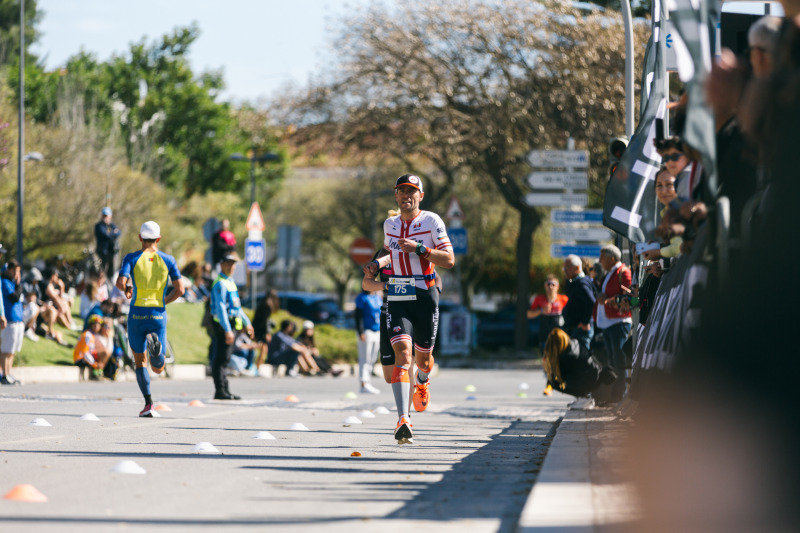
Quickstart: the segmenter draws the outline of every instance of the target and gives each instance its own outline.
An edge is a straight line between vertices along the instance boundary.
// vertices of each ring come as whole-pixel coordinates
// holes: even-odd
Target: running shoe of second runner
[[[146,349],[151,366],[155,370],[163,369],[165,362],[164,358],[161,353],[162,347],[157,335],[154,333],[148,333],[146,336]]]
[[[420,383],[418,375],[418,370],[415,375],[415,388],[413,396],[413,403],[414,407],[417,412],[422,412],[428,408],[430,397],[429,390],[430,378],[424,383]]]
[[[411,429],[412,425],[409,418],[405,416],[401,416],[397,424],[395,432],[395,438],[399,444],[413,444],[413,435]]]
[[[139,417],[150,417],[150,418],[154,417],[153,412],[153,406],[151,403],[147,403],[149,404],[146,404],[143,410],[139,413]]]

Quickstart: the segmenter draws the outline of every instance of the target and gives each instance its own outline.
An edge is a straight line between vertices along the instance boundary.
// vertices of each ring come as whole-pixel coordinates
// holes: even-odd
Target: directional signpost
[[[588,168],[589,164],[589,155],[587,151],[583,150],[532,150],[526,156],[526,160],[532,167],[551,168]]]
[[[598,224],[602,224],[603,219],[602,218],[603,214],[602,210],[598,209],[568,210],[554,210],[551,211],[551,221],[554,223],[575,223]]]
[[[551,229],[551,240],[558,241],[592,242],[594,243],[602,241],[609,241],[613,238],[610,232],[603,228],[587,228],[564,226],[553,226]]]
[[[576,189],[583,190],[588,187],[588,174],[585,172],[570,172],[548,171],[533,171],[526,179],[529,186],[534,189]]]
[[[529,206],[534,207],[547,206],[551,207],[560,206],[577,206],[582,207],[588,204],[588,198],[586,194],[581,193],[577,194],[557,193],[527,193],[523,198],[524,203]]]
[[[576,255],[580,257],[594,258],[598,258],[600,254],[601,244],[582,244],[578,245],[572,244],[551,244],[551,256],[554,258],[564,258],[570,255]]]
[[[527,175],[526,182],[533,191],[524,195],[522,202],[531,207],[561,207],[584,208],[588,203],[588,195],[584,192],[588,187],[588,174],[586,170],[589,166],[589,155],[587,151],[574,149],[574,142],[570,137],[567,150],[532,150],[526,156],[527,163],[536,170]],[[556,241],[566,241],[562,243],[556,242],[551,245],[551,256],[555,258],[563,258],[572,253],[584,257],[598,257],[602,242],[611,240],[611,233],[602,228],[589,226],[602,223],[602,211],[585,209],[552,209],[551,220],[554,224],[551,230],[551,240]]]

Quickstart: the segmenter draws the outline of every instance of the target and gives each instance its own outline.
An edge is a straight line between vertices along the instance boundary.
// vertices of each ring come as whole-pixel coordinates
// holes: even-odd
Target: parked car
[[[515,335],[515,305],[509,305],[501,308],[497,311],[493,313],[484,313],[478,314],[478,322],[476,332],[476,337],[477,344],[485,347],[498,346],[513,346]],[[533,347],[538,346],[539,322],[537,318],[527,320],[528,340],[527,345]]]
[[[293,315],[307,319],[312,321],[316,324],[329,324],[339,327],[344,327],[345,321],[345,315],[335,299],[320,294],[291,291],[279,291],[278,296],[280,303],[280,307]]]

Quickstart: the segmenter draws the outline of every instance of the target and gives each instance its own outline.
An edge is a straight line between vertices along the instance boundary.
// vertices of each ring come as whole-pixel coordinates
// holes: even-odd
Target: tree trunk
[[[520,225],[517,246],[517,272],[516,291],[517,297],[515,313],[515,326],[514,347],[516,351],[520,353],[528,350],[528,335],[527,318],[528,296],[530,289],[530,269],[533,238],[533,234],[536,229],[538,222],[528,209],[521,209],[520,214]]]

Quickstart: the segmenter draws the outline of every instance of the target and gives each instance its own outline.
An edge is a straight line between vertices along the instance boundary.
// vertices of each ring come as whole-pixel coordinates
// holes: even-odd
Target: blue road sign
[[[245,259],[248,269],[252,271],[263,271],[266,265],[266,242],[263,240],[253,240],[247,239],[245,242]]]
[[[466,228],[449,228],[448,233],[453,248],[454,255],[466,255],[468,242]]]
[[[603,245],[599,244],[576,245],[574,244],[551,244],[551,257],[556,258],[564,258],[572,254],[582,257],[593,258],[598,258],[600,254],[600,250]]]
[[[555,209],[551,211],[551,221],[555,223],[593,223],[602,224],[603,218],[603,211],[599,209],[567,210],[559,210]]]

